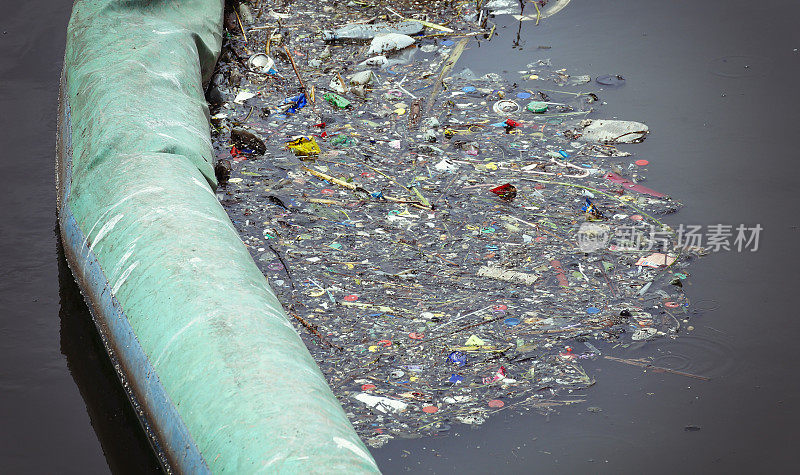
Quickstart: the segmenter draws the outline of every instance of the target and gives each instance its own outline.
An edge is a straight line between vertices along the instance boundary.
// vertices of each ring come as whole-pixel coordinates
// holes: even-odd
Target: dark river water
[[[479,73],[508,71],[510,75],[532,61],[545,58],[575,74],[621,74],[627,79],[624,87],[599,93],[608,104],[601,115],[646,122],[653,133],[632,151],[649,161],[647,187],[670,193],[686,206],[666,220],[672,225],[746,224],[763,226],[758,252],[720,252],[694,262],[685,289],[696,311],[678,340],[658,340],[614,355],[629,358],[654,356],[658,365],[712,378],[706,381],[599,360],[584,365],[598,383],[583,394],[588,403],[562,408],[555,415],[500,413],[478,428],[456,427],[445,437],[395,441],[372,452],[385,472],[484,473],[672,473],[676,472],[743,473],[789,470],[796,464],[796,441],[800,436],[800,378],[796,377],[800,321],[795,305],[800,287],[798,169],[800,51],[800,2],[721,0],[574,0],[561,12],[538,25],[497,17],[499,37],[468,50],[459,63]],[[149,473],[158,466],[117,382],[57,244],[53,177],[57,91],[70,1],[1,1],[0,6],[0,168],[5,187],[0,208],[0,422],[0,471],[6,473]],[[588,406],[601,407],[603,412],[587,412]]]

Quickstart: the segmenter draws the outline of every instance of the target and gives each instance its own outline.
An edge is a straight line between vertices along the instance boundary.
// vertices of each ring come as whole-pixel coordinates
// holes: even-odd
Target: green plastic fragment
[[[417,187],[412,187],[411,189],[412,191],[418,199],[423,206],[430,207],[430,203],[422,194],[418,189]]]
[[[351,103],[349,100],[335,93],[327,93],[322,97],[334,106],[343,109],[349,107]]]
[[[341,134],[332,138],[330,142],[333,145],[337,145],[350,146],[357,142],[355,139],[349,136]]]
[[[534,113],[545,113],[548,109],[548,104],[545,102],[535,101],[531,101],[533,102],[528,103],[526,107],[527,110]]]

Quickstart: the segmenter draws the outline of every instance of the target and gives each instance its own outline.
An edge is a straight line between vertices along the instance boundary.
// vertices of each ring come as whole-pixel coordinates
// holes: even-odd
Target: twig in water
[[[245,30],[242,23],[239,15],[237,11],[235,9],[234,12],[237,18],[238,23],[242,32],[245,43],[247,43],[248,42]]]
[[[268,246],[272,252],[273,252],[280,262],[284,269],[290,282],[292,289],[295,289],[295,286],[289,270],[288,267],[278,252],[270,245]]]
[[[297,321],[311,333],[319,338],[321,342],[331,347],[335,348],[339,350],[343,350],[343,348],[331,342],[326,338],[318,331],[317,326],[308,322],[301,317],[291,312],[289,312]]]
[[[469,329],[479,326],[497,321],[506,318],[504,314],[503,316],[496,317],[488,320],[467,325],[456,329],[446,333],[429,338],[411,346],[412,348],[429,342],[434,340],[455,334],[463,331]]]
[[[608,356],[603,356],[606,359],[619,362],[648,369],[652,369],[658,372],[665,372],[688,377],[704,381],[709,381],[711,378],[690,373],[657,366],[651,364],[633,360]]]
[[[292,55],[290,51],[286,45],[283,46],[283,47],[290,61],[297,78],[303,91],[307,90],[306,89],[304,84],[299,73]]]

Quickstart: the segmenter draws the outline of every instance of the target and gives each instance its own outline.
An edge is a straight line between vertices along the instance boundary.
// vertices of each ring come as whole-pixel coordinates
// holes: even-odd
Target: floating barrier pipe
[[[70,267],[92,311],[93,318],[125,388],[166,470],[181,473],[374,473],[378,470],[316,365],[214,194],[213,156],[203,84],[210,76],[221,47],[223,0],[77,0],[70,20],[60,98],[56,179],[60,229]]]

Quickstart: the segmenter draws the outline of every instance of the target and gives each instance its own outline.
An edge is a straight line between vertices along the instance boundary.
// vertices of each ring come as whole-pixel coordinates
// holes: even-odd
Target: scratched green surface
[[[202,84],[210,76],[221,46],[223,0],[103,1],[77,0],[69,26],[65,65],[67,96],[72,112],[73,155],[72,190],[68,203],[98,259],[147,356],[213,473],[378,472],[373,460],[353,430],[350,423],[214,195],[213,156]]]

